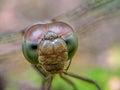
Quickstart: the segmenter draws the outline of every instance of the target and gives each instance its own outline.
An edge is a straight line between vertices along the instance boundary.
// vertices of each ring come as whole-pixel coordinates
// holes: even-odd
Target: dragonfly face
[[[76,50],[77,50],[78,44],[77,38],[76,35],[70,26],[62,22],[55,22],[51,23],[41,24],[36,24],[27,29],[26,33],[25,33],[22,45],[23,53],[25,57],[33,66],[39,73],[46,77],[47,80],[45,80],[43,81],[42,90],[46,90],[45,88],[47,87],[47,90],[49,90],[50,90],[53,78],[53,75],[56,73],[58,73],[62,79],[63,79],[73,86],[74,90],[78,90],[77,89],[73,82],[72,82],[67,78],[62,75],[63,74],[71,76],[75,78],[83,80],[91,83],[95,85],[98,89],[99,90],[101,90],[101,88],[93,81],[71,73],[68,73],[67,71],[71,63],[71,60],[74,55]],[[47,86],[46,85],[45,83],[47,83]]]
[[[77,39],[76,35],[70,26],[62,22],[56,22],[54,23],[40,24],[34,25],[29,28],[28,29],[25,34],[23,41],[22,48],[23,46],[23,51],[24,55],[28,61],[32,64],[41,65],[44,70],[48,72],[53,73],[59,72],[63,70],[67,61],[71,60],[71,59],[74,55],[76,51],[78,46]]]
[[[62,71],[64,67],[66,61],[67,63],[68,59],[68,55],[67,46],[64,40],[56,34],[57,33],[51,32],[49,31],[45,36],[43,40],[41,40],[38,48],[38,56],[39,56],[38,58],[39,62],[47,72],[51,73],[55,73],[59,72],[58,73]]]

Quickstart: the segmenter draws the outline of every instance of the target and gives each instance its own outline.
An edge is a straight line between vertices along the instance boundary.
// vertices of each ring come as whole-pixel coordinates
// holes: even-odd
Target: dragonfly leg
[[[33,68],[39,73],[45,77],[49,76],[48,75],[46,71],[39,65],[40,66],[36,65],[32,65]]]
[[[47,79],[45,79],[47,78],[43,79],[42,84],[42,88],[39,90],[45,90],[46,83]]]
[[[48,82],[48,85],[47,90],[50,90],[52,85],[53,77],[54,76],[51,76]]]
[[[69,84],[71,85],[69,86],[72,86],[74,90],[77,90],[77,88],[73,82],[71,80],[64,76],[60,73],[60,77],[64,80]]]
[[[67,71],[69,68],[71,64],[72,60],[71,59],[68,63],[68,65],[65,70]]]
[[[94,81],[90,79],[77,75],[76,75],[72,73],[70,73],[63,71],[63,73],[69,76],[82,80],[90,83],[94,85],[95,85],[98,90],[102,90],[100,86]]]
[[[53,77],[54,76],[49,76],[45,78],[42,83],[42,87],[41,90],[50,90],[52,85]]]
[[[41,86],[40,90],[46,90],[45,87],[46,89],[46,85],[49,79],[49,77],[46,71],[39,65],[40,66],[36,65],[32,65],[32,66],[38,73],[42,75],[44,79],[43,78],[42,84],[42,88]],[[49,90],[49,89],[48,88],[48,90]]]

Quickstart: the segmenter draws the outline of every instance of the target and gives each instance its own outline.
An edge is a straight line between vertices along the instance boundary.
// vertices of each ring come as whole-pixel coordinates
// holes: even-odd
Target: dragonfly
[[[68,12],[59,16],[53,18],[48,21],[55,22],[62,22],[66,23],[72,27],[77,32],[79,36],[78,37],[78,43],[80,40],[80,44],[78,46],[83,49],[85,48],[89,50],[91,50],[88,45],[94,46],[93,50],[94,49],[96,49],[102,52],[106,47],[108,48],[107,44],[111,45],[111,41],[113,43],[114,40],[110,41],[110,39],[106,39],[109,41],[105,41],[105,44],[100,46],[99,43],[101,42],[96,42],[95,43],[96,39],[94,36],[98,36],[97,39],[102,38],[103,42],[104,40],[101,36],[100,38],[99,37],[101,33],[100,34],[100,29],[96,29],[95,27],[97,27],[98,23],[103,21],[103,22],[113,18],[114,17],[119,17],[120,5],[119,7],[120,1],[118,0],[94,0],[92,1],[87,3],[83,6],[80,6],[76,8],[75,9]],[[22,55],[22,50],[19,51],[19,53],[17,49],[16,52],[14,51],[7,54],[1,54],[0,57],[0,61],[1,61],[0,67],[5,68],[4,65],[5,65],[10,68],[13,67],[13,68],[19,64],[20,64],[21,65],[18,60],[18,58],[23,59],[25,58]],[[10,33],[6,35],[1,35],[0,38],[0,42],[3,48],[6,44],[6,41],[8,44],[8,41],[10,45],[14,45],[13,44],[14,41],[16,45],[21,46],[21,44],[20,39],[21,41],[26,31],[25,30],[27,29],[25,29],[18,32]],[[30,67],[30,66],[24,59],[24,61],[22,60],[22,66],[26,67]],[[17,56],[14,61],[14,63],[18,63],[18,64],[13,64],[12,57],[14,57],[16,54]],[[118,34],[120,33],[119,29],[116,28],[115,30],[117,33]],[[84,36],[88,41],[87,42],[81,41],[84,40]],[[49,82],[48,89],[50,89],[51,83],[50,84]],[[71,75],[71,74],[64,72],[64,74]],[[41,71],[36,67],[34,66],[37,70],[37,71]],[[89,39],[87,38],[91,37],[93,38]],[[26,65],[24,64],[23,66],[23,63],[27,63]],[[50,82],[52,81],[52,77],[50,81]],[[103,32],[105,33],[105,29]],[[82,47],[82,43],[84,44]],[[3,64],[2,62],[3,60],[4,62]],[[114,29],[109,29],[112,30]],[[54,34],[56,34],[55,32]],[[102,35],[104,35],[103,33]],[[117,38],[119,38],[118,36]],[[74,76],[73,74],[72,76]],[[97,35],[94,35],[95,34]],[[90,43],[87,43],[88,42]],[[74,63],[74,60],[73,61]]]
[[[77,89],[73,83],[68,79],[61,74],[63,73],[70,76],[86,81],[93,84],[94,85],[99,89],[97,90],[101,90],[101,89],[98,84],[94,82],[94,81],[87,78],[82,77],[71,73],[68,73],[67,71],[69,68],[71,61],[72,58],[78,46],[77,41],[78,43],[77,38],[75,34],[72,30],[71,27],[66,24],[62,22],[51,22],[53,23],[40,24],[36,24],[30,27],[26,32],[24,36],[24,39],[22,45],[24,55],[28,61],[32,64],[34,68],[47,78],[47,79],[43,81],[43,85],[42,90],[46,90],[45,87],[45,83],[48,83],[47,88],[47,90],[50,90],[54,74],[58,74],[66,81],[73,86],[74,90],[78,90]]]

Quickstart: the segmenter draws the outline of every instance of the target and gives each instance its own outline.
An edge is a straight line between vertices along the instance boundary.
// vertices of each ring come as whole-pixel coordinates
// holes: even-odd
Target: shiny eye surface
[[[22,42],[22,47],[23,53],[26,59],[32,64],[37,64],[39,62],[38,59],[38,47],[40,43],[43,39],[48,40],[52,40],[56,38],[57,38],[57,40],[56,40],[54,45],[58,45],[59,46],[61,44],[62,47],[63,43],[62,45],[60,42],[60,44],[57,42],[63,41],[59,39],[59,37],[62,38],[65,43],[66,43],[68,55],[68,59],[71,59],[74,55],[77,49],[78,45],[77,37],[75,33],[71,27],[67,24],[62,22],[53,22],[51,23],[41,24],[37,24],[30,26],[32,27],[27,28],[27,29]],[[48,45],[45,44],[47,43],[43,43],[46,45],[47,48],[49,45],[49,44],[52,45],[48,42],[47,42]],[[50,52],[53,49],[49,49]],[[48,50],[44,48],[43,50]]]

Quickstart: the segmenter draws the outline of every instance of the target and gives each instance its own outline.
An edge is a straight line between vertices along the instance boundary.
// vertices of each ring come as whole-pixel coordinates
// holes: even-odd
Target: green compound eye
[[[71,27],[67,24],[62,22],[54,22],[50,23],[42,24],[37,24],[30,26],[32,27],[27,28],[27,29],[22,42],[22,47],[23,53],[26,59],[32,64],[38,64],[39,62],[38,58],[39,56],[39,52],[38,50],[40,46],[40,43],[43,42],[43,40],[52,40],[50,41],[52,42],[47,41],[47,42],[44,41],[44,45],[46,45],[46,47],[43,47],[45,48],[41,50],[47,50],[47,47],[49,52],[50,53],[55,52],[54,49],[56,50],[59,50],[54,48],[56,48],[55,45],[56,45],[57,45],[57,49],[58,48],[60,44],[61,46],[59,47],[63,46],[64,47],[67,46],[67,51],[68,55],[67,53],[68,60],[72,59],[72,58],[74,55],[78,47],[78,42],[77,37],[75,33]],[[64,46],[63,43],[67,44]],[[53,47],[53,49],[50,49],[51,47]],[[51,46],[49,49],[48,47],[49,46]],[[51,41],[53,40],[55,40],[55,41]],[[53,46],[51,45],[53,45],[55,46]],[[54,51],[51,51],[52,50]]]

